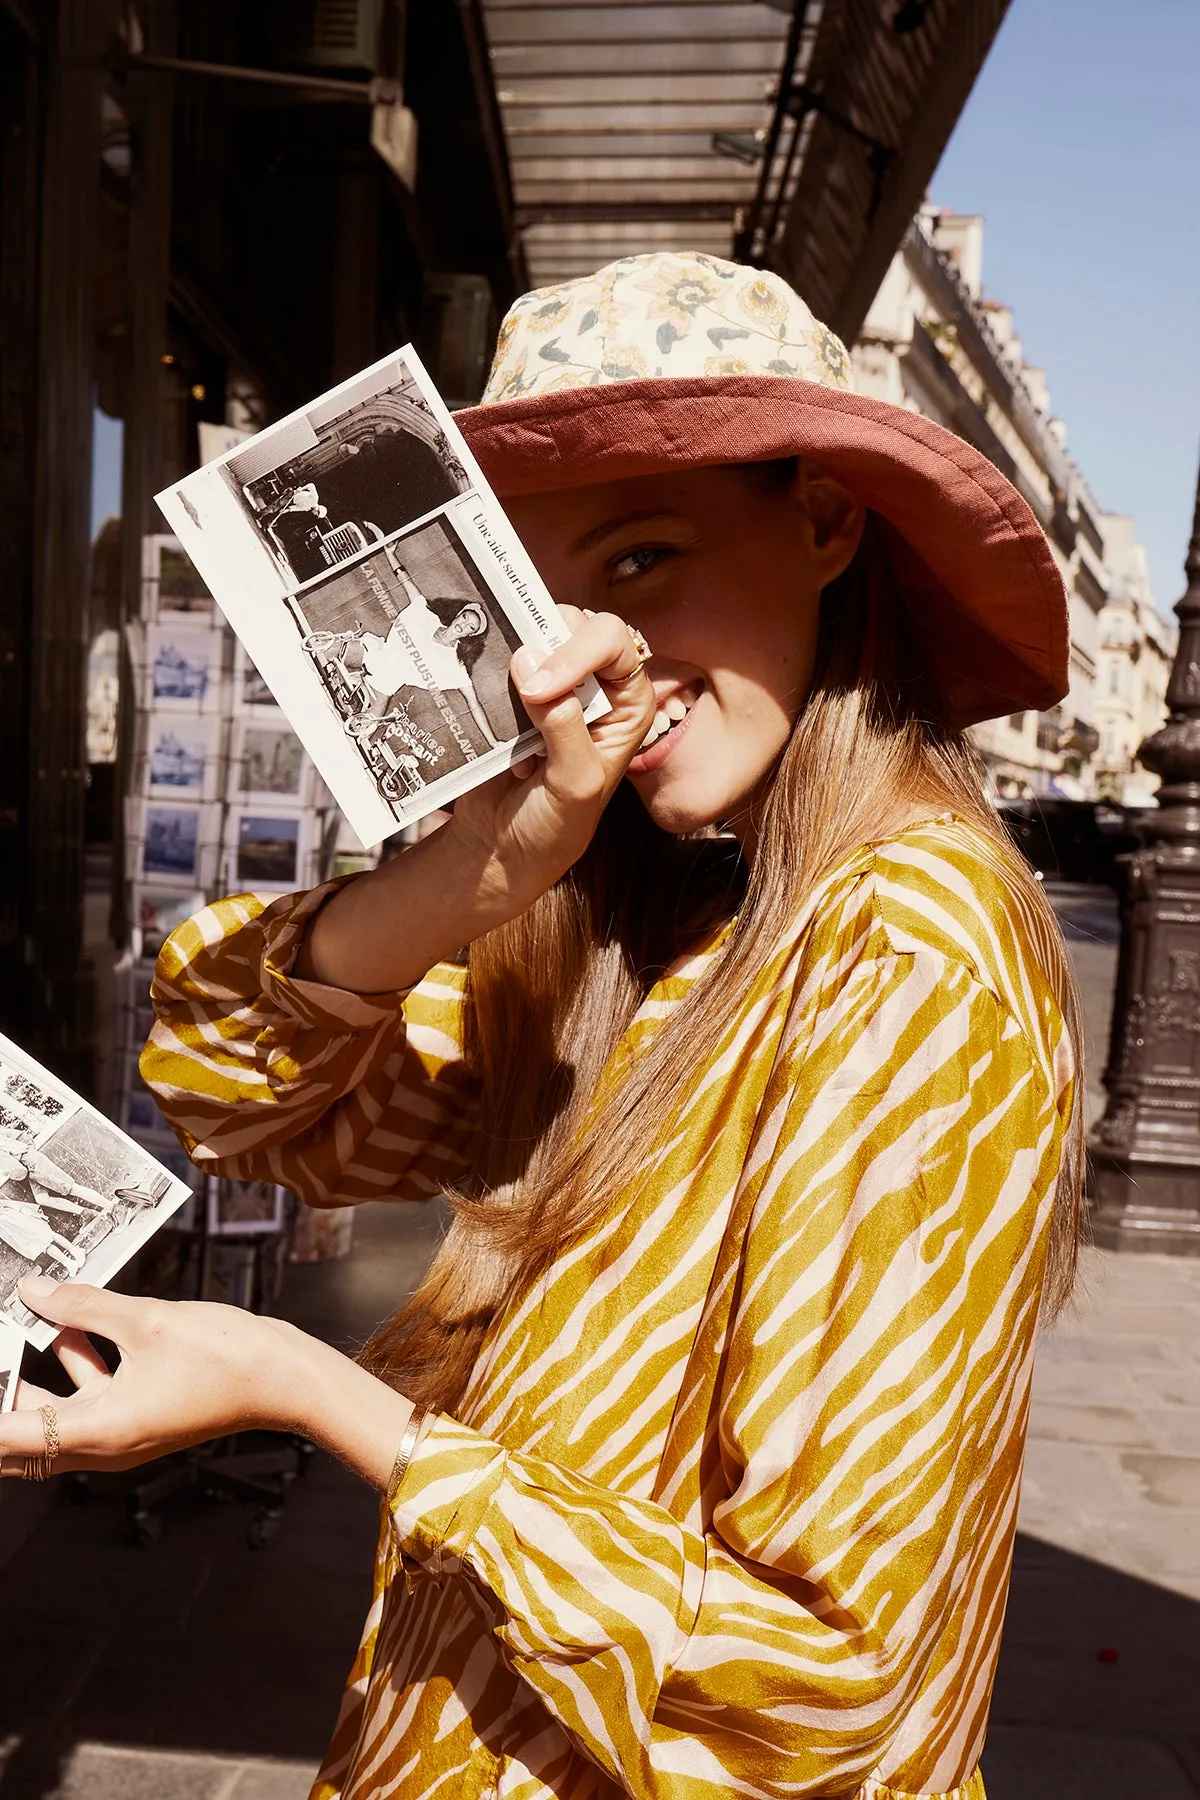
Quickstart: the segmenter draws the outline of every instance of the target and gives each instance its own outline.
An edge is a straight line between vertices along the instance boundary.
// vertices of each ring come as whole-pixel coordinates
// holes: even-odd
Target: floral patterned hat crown
[[[594,274],[527,293],[517,300],[504,319],[482,406],[571,389],[658,377],[788,376],[846,392],[852,388],[849,358],[843,344],[778,276],[704,254],[659,252],[621,258]]]

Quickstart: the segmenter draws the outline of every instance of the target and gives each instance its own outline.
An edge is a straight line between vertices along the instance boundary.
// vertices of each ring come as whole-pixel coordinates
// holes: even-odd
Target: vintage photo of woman
[[[356,732],[385,717],[401,691],[429,686],[444,694],[459,696],[488,747],[499,742],[475,689],[465,651],[470,642],[485,635],[489,622],[482,606],[474,602],[444,604],[436,611],[409,576],[398,557],[393,566],[409,602],[384,637],[370,632],[313,632],[304,641],[304,647],[315,659],[338,661],[344,670],[360,677],[361,707],[348,728]]]
[[[446,521],[439,519],[387,544],[369,558],[335,574],[291,601],[304,649],[318,669],[348,736],[357,744],[385,794],[400,769],[410,792],[515,739],[531,725],[511,678],[510,659],[520,640]]]
[[[121,1347],[120,1379],[65,1354],[78,1393],[61,1401],[24,1382],[0,1432],[5,1474],[42,1452],[49,1404],[61,1469],[106,1468],[258,1424],[304,1433],[360,1475],[382,1502],[374,1596],[314,1794],[325,1800],[501,1795],[528,1800],[985,1800],[980,1766],[1011,1566],[1036,1332],[1071,1296],[1081,1229],[1083,1091],[1079,1005],[1065,944],[1048,900],[986,799],[970,725],[1054,705],[1068,692],[1068,604],[1058,563],[1030,505],[982,453],[919,414],[854,393],[847,349],[779,276],[705,253],[653,251],[521,297],[507,315],[483,402],[455,418],[571,632],[551,653],[513,645],[508,675],[545,748],[462,794],[438,828],[378,868],[307,892],[217,902],[165,944],[152,989],[158,1023],[140,1065],[166,1116],[217,1176],[279,1181],[316,1209],[443,1197],[453,1220],[423,1283],[353,1358],[276,1319],[24,1281],[21,1296],[67,1335],[101,1332]],[[347,585],[311,653],[339,661],[368,718],[391,704],[402,660],[386,612],[371,626]],[[463,660],[476,635],[469,605],[437,623],[428,575],[403,556],[430,671]],[[575,690],[593,676],[611,708],[588,723]]]

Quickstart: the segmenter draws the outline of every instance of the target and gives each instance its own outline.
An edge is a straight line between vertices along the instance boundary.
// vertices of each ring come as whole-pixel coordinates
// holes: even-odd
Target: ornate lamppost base
[[[1104,1078],[1109,1103],[1090,1144],[1093,1171],[1089,1206],[1095,1242],[1106,1248],[1200,1257],[1200,483],[1186,564],[1187,588],[1176,609],[1182,629],[1167,693],[1168,721],[1139,748],[1141,764],[1162,778],[1157,807],[1141,828],[1145,847],[1125,860],[1121,939],[1108,1066]]]
[[[1101,1248],[1127,1252],[1138,1252],[1200,1257],[1200,1181],[1194,1164],[1128,1157],[1094,1146],[1088,1208],[1092,1239]]]

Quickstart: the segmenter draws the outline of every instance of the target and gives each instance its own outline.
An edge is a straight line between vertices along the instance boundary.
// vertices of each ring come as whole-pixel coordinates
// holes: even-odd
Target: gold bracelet
[[[23,1477],[26,1481],[43,1482],[49,1478],[61,1448],[55,1407],[47,1403],[39,1408],[43,1426],[45,1448],[41,1455],[25,1457]]]
[[[415,1452],[420,1434],[431,1410],[427,1407],[416,1407],[412,1414],[401,1439],[386,1490],[388,1508],[393,1507],[401,1483]]]

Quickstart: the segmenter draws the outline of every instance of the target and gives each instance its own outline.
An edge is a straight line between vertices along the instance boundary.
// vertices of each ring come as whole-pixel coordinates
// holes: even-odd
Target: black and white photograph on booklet
[[[369,848],[541,747],[508,679],[508,661],[522,643],[546,656],[569,635],[565,623],[414,352],[407,346],[159,494],[159,505],[241,642],[235,665],[236,706],[247,715],[274,699],[362,843]],[[589,721],[606,712],[609,702],[591,678],[577,691]]]
[[[58,1328],[42,1322],[20,1301],[17,1285],[28,1273],[103,1286],[188,1198],[189,1188],[140,1145],[11,1042],[0,1035],[0,1320],[16,1325],[37,1348],[48,1348]]]
[[[415,529],[306,590],[291,601],[304,645],[364,762],[390,797],[413,793],[532,730],[509,676],[509,661],[521,640],[446,520],[439,518]]]
[[[465,492],[473,483],[400,352],[217,461],[227,484],[290,588],[310,581]]]

